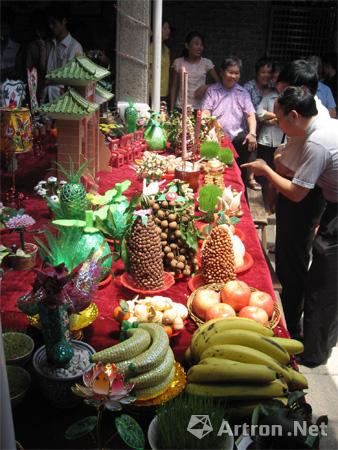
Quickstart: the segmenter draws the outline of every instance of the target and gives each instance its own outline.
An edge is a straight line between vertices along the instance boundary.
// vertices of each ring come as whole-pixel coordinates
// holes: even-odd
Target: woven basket
[[[189,297],[187,301],[187,306],[190,316],[195,323],[199,326],[203,324],[204,320],[200,319],[193,311],[192,307],[193,301],[197,293],[202,290],[207,289],[211,289],[218,292],[225,286],[225,283],[211,283],[200,287],[193,292]],[[275,328],[279,322],[281,317],[281,312],[278,303],[274,301],[274,309],[272,317],[269,321],[268,327],[271,329]],[[251,291],[256,291],[257,289],[250,287]]]

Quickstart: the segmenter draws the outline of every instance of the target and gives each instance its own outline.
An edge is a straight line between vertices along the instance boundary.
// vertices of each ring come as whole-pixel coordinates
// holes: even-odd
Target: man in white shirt
[[[336,120],[318,115],[315,99],[305,87],[288,87],[279,97],[275,104],[275,113],[280,127],[288,136],[305,138],[303,146],[293,150],[300,154],[299,163],[291,180],[281,176],[270,168],[262,159],[245,165],[254,171],[255,175],[263,175],[287,198],[296,204],[303,201],[317,185],[321,190],[326,203],[325,211],[321,218],[319,230],[316,236],[313,247],[313,261],[305,283],[304,322],[304,352],[302,356],[302,364],[312,367],[326,363],[332,348],[336,344],[338,336],[338,298],[336,277],[337,273],[337,242],[338,220],[337,210],[338,194],[338,128]],[[295,322],[295,317],[289,316],[290,321]],[[292,214],[288,220],[293,223]],[[296,253],[295,247],[290,251]]]
[[[67,18],[63,10],[56,8],[49,13],[48,18],[49,27],[52,31],[54,38],[51,40],[47,63],[47,73],[54,69],[62,67],[69,61],[75,57],[81,55],[83,51],[81,44],[71,36],[67,28]],[[60,95],[60,86],[50,85],[45,87],[44,98],[44,102],[52,101]]]

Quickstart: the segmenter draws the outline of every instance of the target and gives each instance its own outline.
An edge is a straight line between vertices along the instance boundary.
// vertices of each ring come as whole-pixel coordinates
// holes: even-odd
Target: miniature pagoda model
[[[99,105],[110,99],[113,95],[101,87],[96,86],[97,82],[110,74],[108,70],[96,64],[85,56],[78,56],[67,63],[64,67],[52,70],[47,74],[46,79],[52,84],[68,86],[65,93],[50,103],[42,105],[40,110],[52,118],[57,119],[58,137],[58,148],[57,161],[68,170],[70,156],[78,168],[86,159],[91,161],[89,169],[93,176],[98,170],[107,170],[110,157],[110,151],[104,141],[103,137],[99,131]]]

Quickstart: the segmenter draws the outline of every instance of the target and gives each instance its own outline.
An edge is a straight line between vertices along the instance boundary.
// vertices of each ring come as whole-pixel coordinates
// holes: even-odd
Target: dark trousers
[[[319,224],[321,216],[325,206],[325,201],[319,188],[315,186],[301,202],[296,203],[279,194],[276,207],[276,272],[283,289],[281,297],[287,325],[289,331],[291,335],[297,337],[300,331],[300,321],[303,310],[305,285],[310,258],[310,253],[315,233],[315,227]]]
[[[274,153],[277,147],[268,146],[260,144],[258,144],[257,147],[257,158],[263,159],[271,168],[274,168],[274,164],[273,159]],[[265,189],[268,187],[268,180],[264,177],[259,176],[261,177],[256,177],[257,182]]]
[[[248,145],[247,143],[243,145],[243,141],[245,140],[246,134],[247,133],[241,132],[232,140],[232,143],[235,149],[239,156],[237,162],[239,166],[242,164],[249,162],[255,161],[257,156],[257,151],[249,152],[248,149]],[[247,169],[242,169],[241,167],[241,174],[244,184],[246,184],[247,176]]]
[[[319,231],[315,239],[313,247],[313,260],[309,271],[306,285],[306,289],[303,326],[304,326],[304,352],[302,356],[305,360],[317,364],[325,363],[331,352],[331,349],[336,345],[338,337],[338,286],[337,275],[338,251],[337,237],[338,227],[337,204],[329,203],[323,215]]]

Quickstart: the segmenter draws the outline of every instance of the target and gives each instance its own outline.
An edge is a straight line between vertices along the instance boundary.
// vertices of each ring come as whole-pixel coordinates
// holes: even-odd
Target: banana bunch
[[[169,338],[161,325],[154,323],[141,323],[138,328],[132,328],[127,331],[128,339],[108,348],[94,354],[91,358],[92,362],[114,363],[117,367],[118,371],[124,375],[126,380],[134,385],[136,396],[139,399],[145,400],[155,397],[164,391],[170,385],[174,378],[175,372],[175,361],[173,353],[169,345]]]
[[[306,389],[308,385],[306,378],[301,374],[288,366],[291,353],[297,354],[303,352],[303,345],[299,341],[274,337],[271,330],[250,319],[234,317],[223,319],[217,319],[206,322],[194,333],[190,347],[186,351],[186,360],[192,365],[187,374],[187,392],[191,394],[225,398],[235,401],[250,401],[252,406],[256,400],[278,398],[285,398],[289,391],[299,389]]]

